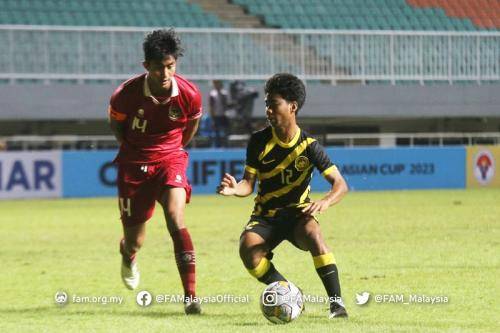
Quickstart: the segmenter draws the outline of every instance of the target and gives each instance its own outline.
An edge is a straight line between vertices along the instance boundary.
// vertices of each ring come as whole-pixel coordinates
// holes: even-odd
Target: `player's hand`
[[[323,200],[320,200],[315,202],[311,202],[309,205],[302,209],[302,213],[305,215],[312,216],[312,217],[325,211],[329,208],[329,203]]]
[[[234,177],[227,173],[225,173],[223,179],[222,179],[220,184],[217,188],[217,193],[222,195],[229,196],[234,195],[236,192],[237,181]]]

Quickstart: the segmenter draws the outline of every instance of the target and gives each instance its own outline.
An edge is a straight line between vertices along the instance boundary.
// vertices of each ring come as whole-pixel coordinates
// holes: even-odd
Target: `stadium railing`
[[[382,133],[360,134],[326,134],[316,137],[326,146],[342,146],[346,147],[365,146],[379,146],[383,147],[406,146],[439,146],[462,145],[500,145],[500,132],[479,132],[475,133]],[[118,145],[114,137],[105,135],[88,136],[66,135],[43,136],[27,135],[20,135],[0,138],[0,150],[19,151],[60,149],[58,150],[90,150],[117,149]],[[245,147],[249,139],[249,135],[230,135],[229,140],[229,147]],[[208,138],[197,136],[192,141],[191,148],[211,148],[211,142]]]
[[[181,60],[181,72],[192,80],[264,80],[277,72],[292,72],[307,80],[325,80],[334,83],[345,81],[365,83],[369,81],[397,83],[407,81],[420,83],[441,81],[449,83],[464,81],[481,83],[498,82],[500,78],[500,32],[459,32],[348,30],[307,30],[178,28],[186,49],[185,56]],[[142,51],[141,44],[145,33],[153,28],[109,27],[29,26],[13,25],[2,25],[0,29],[0,78],[4,83],[28,80],[42,81],[73,80],[81,83],[94,80],[123,80],[141,71]]]

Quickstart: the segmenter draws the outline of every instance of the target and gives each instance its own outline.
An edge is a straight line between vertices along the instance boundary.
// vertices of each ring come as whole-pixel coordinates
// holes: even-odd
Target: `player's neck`
[[[293,140],[293,139],[299,130],[298,124],[294,123],[292,124],[287,125],[289,126],[278,127],[274,127],[274,130],[277,137],[280,141],[284,143],[288,143]]]
[[[151,83],[151,80],[149,80],[149,76],[146,76],[146,77],[148,81],[148,85],[152,96],[157,97],[170,97],[172,92],[172,84],[169,85],[171,86],[167,89],[163,88],[164,87],[159,87],[154,84]]]

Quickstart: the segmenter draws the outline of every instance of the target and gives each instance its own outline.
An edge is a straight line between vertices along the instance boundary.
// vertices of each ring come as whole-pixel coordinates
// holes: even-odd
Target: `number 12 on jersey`
[[[282,184],[287,184],[287,185],[291,183],[291,178],[293,175],[293,171],[289,169],[284,169],[282,170],[281,171],[281,178]]]

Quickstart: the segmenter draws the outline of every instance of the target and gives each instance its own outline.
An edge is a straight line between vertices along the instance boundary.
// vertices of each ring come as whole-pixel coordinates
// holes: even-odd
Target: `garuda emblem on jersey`
[[[310,163],[309,159],[305,156],[300,156],[295,159],[295,168],[300,172],[304,171],[305,170],[309,167]]]
[[[174,121],[178,120],[182,116],[182,112],[180,108],[178,106],[174,105],[170,107],[168,115],[170,119]]]

